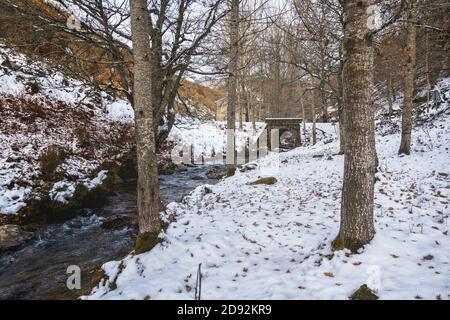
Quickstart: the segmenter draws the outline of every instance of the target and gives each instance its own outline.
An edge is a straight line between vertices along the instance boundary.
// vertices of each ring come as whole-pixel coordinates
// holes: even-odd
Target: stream
[[[135,227],[127,227],[117,230],[104,229],[102,225],[106,218],[115,215],[136,217],[136,198],[135,181],[128,181],[118,186],[114,193],[108,196],[107,203],[101,210],[81,210],[77,217],[63,223],[49,225],[37,232],[35,240],[29,242],[18,251],[8,252],[0,255],[0,299],[75,299],[86,292],[90,287],[90,271],[108,261],[121,259],[134,249],[135,236],[137,231]],[[161,197],[165,203],[180,201],[182,197],[197,187],[204,184],[214,184],[218,181],[210,179],[205,175],[210,167],[202,166],[189,167],[187,171],[160,177],[160,189]],[[81,269],[82,290],[67,290],[66,284],[67,276],[66,271],[69,265],[78,265]]]

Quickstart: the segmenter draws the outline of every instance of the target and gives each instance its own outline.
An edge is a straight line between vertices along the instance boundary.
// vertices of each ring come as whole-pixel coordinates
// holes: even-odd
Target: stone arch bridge
[[[302,118],[265,118],[266,130],[264,131],[267,136],[267,146],[271,151],[273,142],[280,145],[280,139],[284,133],[289,132],[292,134],[292,140],[294,148],[301,146],[300,124],[304,121]],[[262,135],[260,138],[264,138]],[[274,146],[275,148],[278,146]]]

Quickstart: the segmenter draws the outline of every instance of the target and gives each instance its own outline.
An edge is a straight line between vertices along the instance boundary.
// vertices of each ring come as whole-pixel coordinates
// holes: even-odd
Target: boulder
[[[0,226],[0,252],[16,249],[24,244],[30,240],[34,237],[34,233],[23,230],[20,226],[8,224],[10,225],[6,225]]]
[[[187,171],[187,167],[184,165],[180,164],[176,164],[172,162],[170,162],[162,166],[159,168],[159,174],[162,175],[172,175],[179,172],[183,172]]]
[[[265,177],[267,178],[262,178],[252,183],[249,184],[251,185],[273,185],[277,183],[277,179],[273,177]]]
[[[102,227],[103,229],[112,230],[117,230],[132,226],[134,224],[134,220],[132,217],[123,215],[113,215],[108,217],[107,217],[103,223],[102,222]]]
[[[246,164],[239,168],[240,172],[247,172],[255,170],[258,166],[256,163],[248,163],[250,164]]]
[[[212,179],[219,180],[226,176],[226,168],[213,168],[208,171],[207,174],[206,174],[209,179]]]
[[[365,284],[364,284],[350,296],[350,299],[353,300],[377,300],[380,298]]]

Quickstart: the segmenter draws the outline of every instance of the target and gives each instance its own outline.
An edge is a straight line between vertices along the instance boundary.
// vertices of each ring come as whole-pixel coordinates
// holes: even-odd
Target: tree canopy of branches
[[[61,46],[57,48],[65,61],[59,64],[78,76],[88,80],[115,94],[125,96],[133,106],[133,61],[131,40],[129,0],[53,0],[50,5],[43,1],[19,0],[22,13],[35,18],[35,23],[41,27],[64,36],[60,42]],[[175,106],[182,81],[187,72],[193,73],[202,71],[201,57],[205,55],[208,49],[204,44],[214,27],[228,13],[223,0],[152,0],[148,2],[149,8],[148,22],[150,31],[152,63],[152,96],[157,147],[164,142],[174,123],[176,114]],[[79,22],[80,27],[73,27],[67,22],[72,18]]]

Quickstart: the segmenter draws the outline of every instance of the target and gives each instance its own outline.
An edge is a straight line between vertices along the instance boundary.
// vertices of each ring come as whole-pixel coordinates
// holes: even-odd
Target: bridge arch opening
[[[303,119],[299,118],[268,118],[265,120],[266,124],[266,130],[268,138],[268,146],[271,151],[272,149],[271,142],[272,136],[272,130],[278,130],[279,147],[282,149],[292,149],[301,146],[300,125]]]
[[[291,149],[296,147],[295,144],[295,134],[296,134],[292,129],[286,128],[280,128],[279,131],[279,145],[281,149]]]

